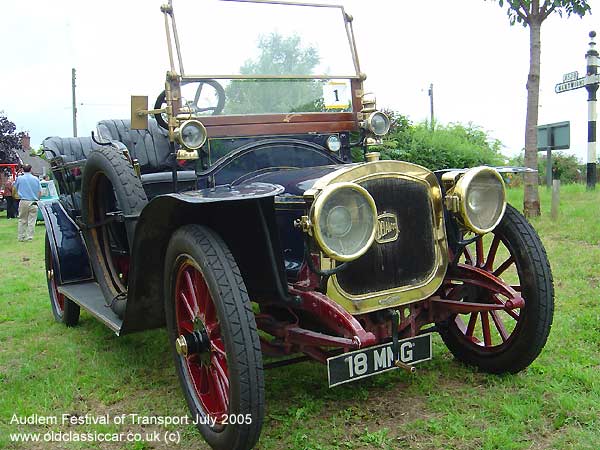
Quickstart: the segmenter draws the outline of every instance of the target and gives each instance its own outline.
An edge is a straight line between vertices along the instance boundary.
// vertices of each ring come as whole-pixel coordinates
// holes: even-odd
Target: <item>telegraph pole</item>
[[[588,141],[587,164],[587,189],[591,190],[595,189],[597,174],[596,132],[596,128],[597,110],[596,106],[597,102],[597,93],[599,85],[597,79],[594,83],[586,83],[586,89],[588,93]],[[589,33],[590,40],[588,53],[586,53],[587,73],[588,77],[597,77],[599,61],[598,52],[595,48],[596,44],[594,40],[596,33],[594,30]]]
[[[77,118],[76,95],[76,69],[72,67],[72,108],[73,130],[73,136],[77,138]]]
[[[433,95],[434,95],[433,87],[433,83],[431,83],[429,89],[428,94],[430,98],[430,108],[431,126],[432,131],[434,128],[434,99]]]

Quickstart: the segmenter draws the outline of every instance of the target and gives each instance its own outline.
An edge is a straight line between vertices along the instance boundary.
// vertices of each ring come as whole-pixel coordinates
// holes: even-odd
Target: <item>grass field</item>
[[[258,449],[353,449],[396,448],[433,449],[600,449],[600,190],[590,194],[581,186],[565,186],[561,192],[561,213],[558,222],[549,221],[549,192],[541,188],[543,217],[534,223],[547,248],[554,274],[556,297],[554,325],[544,352],[527,370],[513,376],[491,376],[456,362],[436,336],[434,340],[434,360],[420,365],[416,377],[397,371],[329,390],[325,366],[310,362],[266,372],[267,415]],[[33,243],[16,243],[16,220],[8,221],[1,213],[0,228],[0,448],[87,449],[207,448],[193,426],[137,425],[126,419],[125,425],[61,425],[62,414],[80,417],[129,414],[148,416],[185,416],[187,412],[167,347],[164,329],[119,338],[85,312],[78,327],[68,329],[53,320],[44,276],[43,247],[44,227],[38,225]],[[180,445],[144,442],[132,443],[12,443],[9,433],[24,432],[122,432],[181,431]],[[13,414],[58,417],[59,425],[11,425]],[[520,209],[523,191],[511,190],[509,199]]]

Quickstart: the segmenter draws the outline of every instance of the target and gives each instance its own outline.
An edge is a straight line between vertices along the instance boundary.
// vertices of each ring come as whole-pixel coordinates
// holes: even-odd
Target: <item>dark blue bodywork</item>
[[[79,228],[73,220],[67,213],[59,201],[55,201],[50,203],[40,203],[40,210],[44,219],[51,249],[54,260],[53,267],[55,272],[54,276],[60,281],[60,284],[66,284],[90,280],[94,278],[89,260],[87,249]]]
[[[302,194],[318,179],[351,161],[349,132],[336,133],[311,133],[299,135],[245,137],[235,138],[212,138],[202,153],[194,173],[187,164],[178,170],[177,194],[173,189],[175,185],[170,170],[142,174],[141,179],[149,201],[137,221],[131,255],[131,265],[127,297],[127,307],[120,334],[162,326],[164,321],[162,294],[163,286],[163,257],[171,235],[177,228],[191,223],[204,225],[216,230],[229,246],[244,276],[250,296],[277,302],[293,301],[289,296],[287,282],[296,280],[304,256],[304,236],[292,223],[307,211]],[[94,280],[86,246],[79,227],[81,210],[81,175],[85,167],[85,158],[62,162],[59,158],[52,167],[61,190],[60,200],[42,208],[61,284]],[[339,136],[342,146],[338,153],[327,150],[326,141],[332,135]]]

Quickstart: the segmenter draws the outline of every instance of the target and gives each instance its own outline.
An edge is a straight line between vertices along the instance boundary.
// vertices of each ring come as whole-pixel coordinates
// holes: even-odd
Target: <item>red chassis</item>
[[[318,277],[313,276],[307,267],[302,268],[298,282],[289,285],[290,294],[301,298],[298,304],[283,311],[273,305],[261,305],[261,313],[256,315],[257,328],[275,337],[270,341],[261,337],[263,353],[273,356],[283,356],[301,352],[309,357],[293,359],[290,363],[311,358],[324,363],[334,350],[346,352],[387,342],[392,338],[392,321],[383,315],[375,313],[353,316],[318,290],[319,282]],[[506,333],[501,321],[497,319],[496,311],[504,311],[518,321],[518,311],[525,303],[519,292],[520,287],[507,285],[499,276],[513,261],[511,256],[493,272],[483,263],[473,265],[461,264],[450,266],[443,284],[434,295],[424,300],[408,304],[399,308],[398,335],[400,339],[417,336],[424,325],[442,322],[458,314],[470,314],[469,324],[463,332],[475,342],[479,342],[472,335],[478,314],[481,318],[485,346],[490,345],[491,337],[489,316],[504,339]],[[480,303],[461,301],[469,290],[476,290]],[[310,329],[305,327],[301,318],[311,318]],[[283,365],[283,361],[272,364],[276,366]],[[314,318],[320,318],[316,324]]]

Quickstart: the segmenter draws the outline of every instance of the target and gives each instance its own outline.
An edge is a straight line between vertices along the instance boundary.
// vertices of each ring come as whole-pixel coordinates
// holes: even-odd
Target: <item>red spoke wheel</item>
[[[545,344],[552,324],[554,305],[554,294],[552,274],[545,250],[535,230],[517,210],[507,204],[505,216],[494,231],[466,247],[459,262],[483,269],[502,279],[523,297],[525,304],[523,308],[455,315],[447,321],[438,325],[442,337],[447,346],[457,359],[476,366],[487,372],[498,373],[508,372],[515,373],[527,367],[539,355]],[[501,295],[479,287],[463,284],[450,286],[445,294],[452,299],[478,303],[504,304],[507,299]]]
[[[257,443],[264,416],[264,381],[260,345],[254,316],[244,283],[234,259],[224,242],[213,231],[198,225],[187,225],[173,233],[167,250],[165,264],[165,311],[169,337],[180,382],[193,419],[209,444],[216,449],[250,449]]]
[[[56,321],[61,322],[68,326],[74,326],[78,324],[80,313],[80,306],[67,298],[58,290],[57,277],[55,274],[55,268],[53,255],[48,236],[46,233],[45,242],[45,263],[47,283],[52,311]]]

